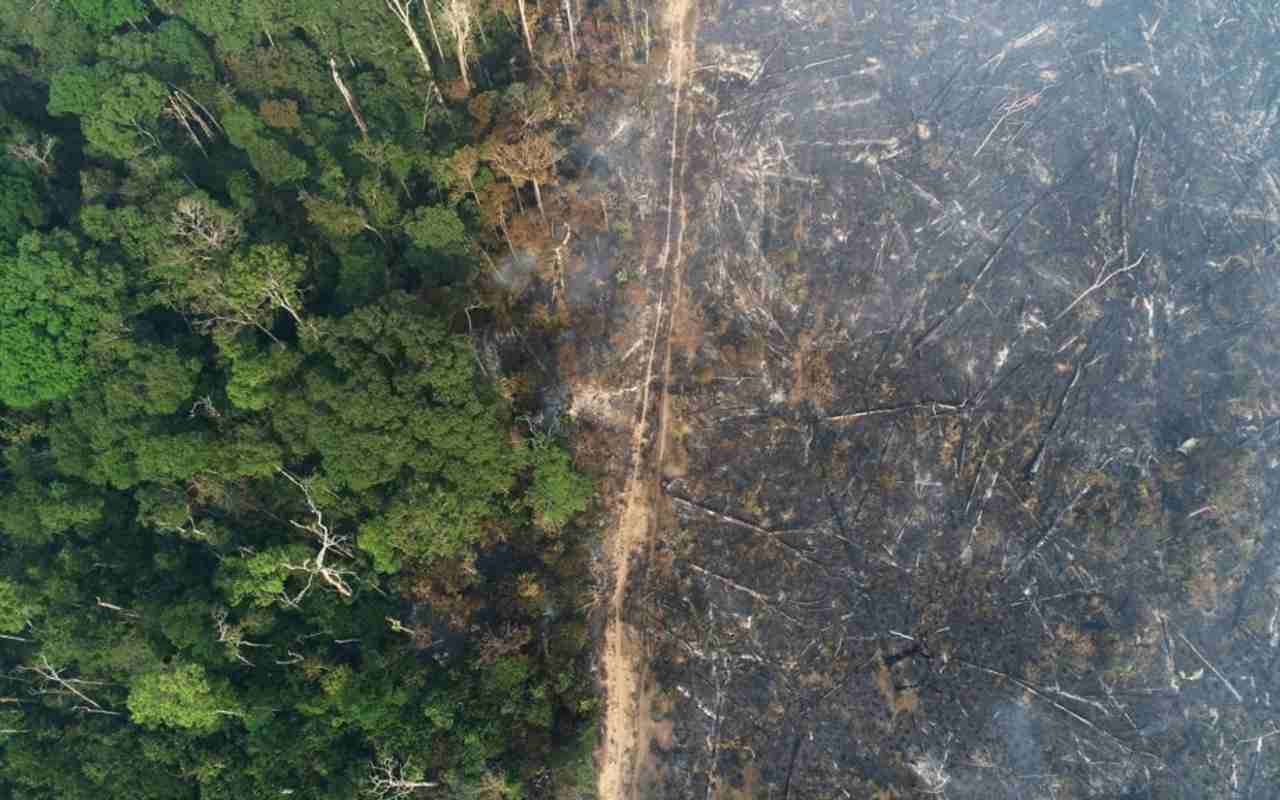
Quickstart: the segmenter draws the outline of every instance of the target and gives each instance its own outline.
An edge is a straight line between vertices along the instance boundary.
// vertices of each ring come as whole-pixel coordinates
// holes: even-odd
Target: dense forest
[[[588,94],[603,96],[602,76],[585,67],[619,9],[598,8],[593,33],[574,29],[574,14],[520,0],[3,0],[0,4],[0,638],[0,798],[324,798],[433,796],[497,798],[588,796],[596,700],[588,648],[591,481],[566,449],[571,426],[545,399],[557,366],[546,352],[549,304],[514,304],[504,274],[554,275],[574,180],[589,180],[572,149]]]
[[[1280,11],[1268,0],[1090,0],[1083,2],[849,0],[0,0],[0,800],[555,800],[931,798],[1259,799],[1280,787],[1280,454],[1280,68]]]

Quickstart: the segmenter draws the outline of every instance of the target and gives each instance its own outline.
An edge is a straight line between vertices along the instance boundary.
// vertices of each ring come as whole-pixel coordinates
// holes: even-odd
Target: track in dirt
[[[646,336],[648,343],[641,400],[632,431],[631,462],[621,511],[608,548],[614,578],[604,637],[605,732],[599,759],[598,796],[603,800],[635,798],[653,725],[644,690],[648,673],[642,633],[626,620],[626,599],[631,586],[631,562],[639,557],[649,561],[656,532],[659,475],[666,452],[670,407],[668,389],[671,377],[671,331],[682,286],[681,248],[684,238],[683,162],[681,143],[681,104],[693,51],[695,9],[691,0],[669,0],[665,12],[671,47],[667,65],[672,95],[667,207],[663,245],[649,276],[656,301]],[[652,391],[656,368],[662,386],[656,393]],[[655,416],[652,447],[650,447],[651,407]]]

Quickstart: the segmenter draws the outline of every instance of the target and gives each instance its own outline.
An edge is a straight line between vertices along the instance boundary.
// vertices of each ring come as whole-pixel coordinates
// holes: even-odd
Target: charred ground
[[[671,420],[655,550],[625,609],[647,632],[671,738],[653,745],[660,778],[635,796],[812,798],[885,796],[1020,797],[1263,797],[1275,783],[1277,626],[1276,435],[1276,224],[1280,219],[1274,127],[1280,83],[1280,16],[1264,3],[1200,2],[755,4],[729,2],[701,8],[688,159],[685,308],[672,327]]]

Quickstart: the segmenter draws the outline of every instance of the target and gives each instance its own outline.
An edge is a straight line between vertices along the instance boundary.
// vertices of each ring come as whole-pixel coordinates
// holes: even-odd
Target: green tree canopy
[[[409,217],[405,225],[405,231],[416,245],[429,252],[451,257],[457,257],[467,254],[469,247],[469,239],[464,223],[453,208],[448,206],[431,206],[417,208]]]
[[[484,791],[514,798],[590,714],[581,628],[582,582],[571,577],[590,543],[563,521],[578,508],[581,484],[568,459],[533,450],[513,429],[538,391],[511,398],[496,391],[491,358],[478,358],[459,311],[476,260],[509,221],[521,246],[537,247],[538,227],[503,211],[480,219],[471,200],[493,176],[477,162],[489,133],[517,134],[505,111],[466,109],[451,81],[452,58],[427,75],[401,24],[380,0],[50,0],[0,3],[0,251],[0,632],[0,670],[23,700],[1,706],[0,747],[0,800],[235,800],[286,796],[351,800],[386,755],[408,776],[463,797]],[[522,55],[518,32],[496,6],[472,6],[476,89],[497,99]],[[508,303],[500,313],[474,322],[498,338],[514,324]],[[330,70],[330,57],[368,125],[360,131]],[[412,21],[431,53],[433,34],[418,3]]]
[[[223,116],[222,123],[229,141],[246,154],[255,172],[271,185],[282,185],[295,183],[306,177],[308,170],[307,163],[290,152],[274,133],[268,131],[262,120],[246,108],[237,106]]]
[[[406,468],[419,476],[474,488],[478,495],[493,498],[503,495],[512,487],[522,456],[508,443],[496,395],[477,381],[474,357],[467,337],[450,334],[441,321],[423,314],[414,299],[406,294],[391,294],[380,304],[361,308],[337,320],[327,320],[306,344],[313,356],[294,383],[299,389],[282,397],[273,414],[274,425],[296,453],[319,453],[326,477],[335,484],[358,492],[399,479]]]
[[[110,37],[100,46],[100,53],[105,59],[131,70],[146,71],[171,83],[192,80],[212,80],[215,76],[214,66],[207,49],[197,33],[182,19],[168,19],[149,31],[132,31]]]
[[[134,722],[151,727],[168,726],[189,730],[196,733],[209,733],[220,727],[228,716],[239,713],[227,690],[219,687],[208,676],[204,668],[197,664],[184,664],[140,675],[131,683],[127,703]]]
[[[105,155],[126,161],[135,159],[158,146],[157,125],[170,92],[163,83],[147,74],[135,72],[121,72],[105,62],[91,67],[76,65],[65,68],[54,75],[50,88],[48,111],[52,114],[72,114],[80,117],[82,130],[89,145]]]
[[[37,473],[30,464],[20,462],[13,465],[10,490],[0,497],[0,529],[15,542],[32,545],[42,545],[55,536],[71,529],[87,529],[101,521],[104,503],[102,496],[77,481],[53,478]]]
[[[542,529],[552,532],[558,532],[574,517],[587,509],[593,486],[589,479],[574,469],[570,454],[562,447],[542,435],[534,439],[532,450],[532,476],[531,485],[526,495],[526,502],[533,512],[536,524]]]
[[[268,330],[278,312],[284,312],[301,325],[302,283],[306,273],[306,263],[281,244],[254,244],[234,252],[227,259],[199,256],[191,258],[189,270],[171,287],[171,295],[177,304],[206,321],[214,329],[233,332],[246,327]]]
[[[114,266],[99,263],[97,253],[81,248],[74,237],[64,231],[48,234],[32,233],[20,238],[16,252],[0,257],[0,388],[0,403],[17,408],[27,408],[69,395],[89,373],[88,345],[94,336],[119,324],[118,295],[122,277]]]
[[[0,578],[0,632],[13,634],[21,631],[27,627],[29,621],[39,610],[39,606],[33,602],[25,588],[11,580],[4,578]]]
[[[90,27],[103,32],[109,31],[124,24],[141,20],[146,16],[146,5],[144,0],[67,0],[70,6]]]
[[[43,203],[31,178],[20,174],[0,174],[0,242],[14,242],[23,234],[44,223],[46,219],[46,215]]]

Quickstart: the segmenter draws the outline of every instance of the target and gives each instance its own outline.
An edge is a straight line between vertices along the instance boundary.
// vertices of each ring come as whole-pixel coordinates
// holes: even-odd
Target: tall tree
[[[254,244],[224,260],[196,260],[186,281],[175,288],[183,306],[198,316],[209,328],[234,330],[245,327],[254,327],[271,336],[270,328],[277,312],[285,312],[303,332],[310,329],[302,316],[301,283],[306,273],[305,263],[281,244]]]
[[[475,10],[470,0],[444,0],[443,19],[449,30],[454,43],[455,53],[461,79],[468,93],[471,88],[469,73],[469,62],[472,56],[470,48],[473,31]]]
[[[170,92],[164,84],[147,74],[134,72],[120,72],[108,64],[101,63],[92,67],[77,66],[66,68],[55,74],[50,89],[48,109],[51,114],[73,114],[79,117],[85,138],[91,147],[103,154],[130,163],[161,146],[158,124],[165,109]]]
[[[433,75],[429,59],[423,46],[412,18],[412,11],[415,0],[384,0],[387,8],[403,28],[415,52],[424,71],[429,78]],[[439,38],[435,31],[434,22],[427,4],[428,0],[422,0],[423,5],[432,33],[433,40],[439,49]],[[443,53],[441,49],[440,56],[443,61]]]
[[[60,231],[48,234],[30,233],[19,239],[16,252],[0,256],[0,354],[0,403],[17,408],[27,408],[69,395],[90,372],[89,345],[95,336],[121,327],[118,293],[123,279],[118,267],[100,262],[97,252],[83,249],[71,234]]]
[[[364,137],[368,138],[368,127],[353,94],[339,72],[336,58],[330,55],[329,64],[332,78],[344,100],[353,119]]]
[[[68,0],[70,6],[82,20],[91,27],[103,33],[107,33],[122,25],[143,20],[146,15],[146,4],[141,0]]]
[[[129,690],[128,707],[134,722],[149,726],[170,726],[200,733],[210,733],[223,724],[227,717],[241,714],[229,691],[210,678],[203,667],[197,664],[181,664],[161,670],[145,673],[134,679]]]
[[[15,174],[0,174],[0,241],[13,242],[32,228],[43,224],[47,217],[39,191],[35,182],[29,174],[21,174],[20,170],[15,170]]]
[[[545,216],[540,184],[552,180],[555,165],[564,157],[564,151],[555,143],[551,132],[541,132],[527,135],[513,141],[499,140],[488,145],[485,158],[517,185],[527,182],[533,183],[538,210]]]
[[[521,28],[528,55],[532,59],[534,51],[530,23],[530,16],[527,6],[527,0],[517,0],[517,7],[521,22]],[[537,8],[536,3],[534,8]]]
[[[273,185],[296,184],[308,175],[308,166],[305,161],[292,153],[278,134],[268,130],[260,118],[243,106],[235,106],[222,116],[221,122],[230,142],[245,152],[253,168],[264,180]]]

